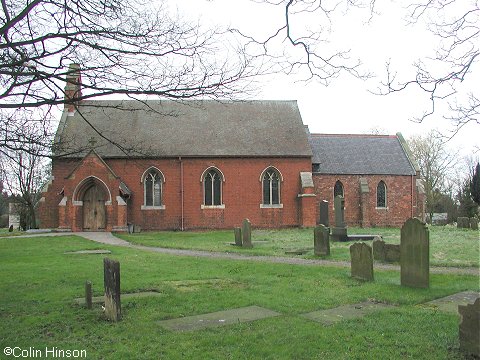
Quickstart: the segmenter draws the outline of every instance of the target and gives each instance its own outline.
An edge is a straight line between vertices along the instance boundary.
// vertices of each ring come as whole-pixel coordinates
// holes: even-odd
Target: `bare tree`
[[[236,43],[232,33],[214,29],[204,29],[198,23],[190,24],[173,15],[163,4],[156,6],[149,1],[116,0],[1,0],[0,29],[0,147],[8,149],[29,149],[25,144],[34,143],[48,145],[45,141],[52,132],[50,121],[58,116],[58,107],[62,107],[65,100],[66,77],[73,77],[78,69],[69,67],[70,64],[78,64],[82,71],[82,92],[76,93],[66,101],[72,104],[84,99],[119,94],[135,98],[148,95],[177,100],[201,97],[221,98],[230,97],[243,90],[244,81],[256,72],[252,66],[253,58],[247,56]],[[24,130],[32,127],[37,130],[33,132]]]
[[[278,19],[279,25],[263,38],[247,33],[239,29],[231,29],[246,39],[245,49],[249,53],[260,55],[276,65],[275,71],[290,74],[299,73],[303,81],[316,81],[326,85],[341,74],[346,73],[358,78],[369,78],[370,74],[361,70],[361,59],[351,59],[350,49],[337,49],[335,45],[329,44],[329,40],[333,15],[351,7],[368,7],[373,11],[375,0],[360,0],[356,1],[344,0],[325,1],[321,0],[250,0],[259,3],[263,3],[282,8],[283,12],[282,17]]]
[[[420,168],[421,179],[424,185],[426,200],[426,210],[429,214],[431,219],[437,202],[443,194],[453,195],[452,183],[457,183],[455,176],[455,166],[458,161],[458,153],[451,153],[446,149],[445,144],[439,133],[435,131],[432,131],[425,136],[420,135],[414,136],[408,139],[408,145],[414,157]]]
[[[410,87],[417,87],[429,95],[430,107],[414,119],[420,123],[426,118],[438,112],[440,104],[446,103],[447,109],[443,113],[443,117],[451,121],[453,128],[449,136],[453,136],[468,123],[480,124],[480,100],[478,92],[479,87],[475,84],[469,88],[468,81],[472,75],[473,69],[478,66],[480,59],[480,3],[476,1],[467,2],[463,1],[425,0],[423,2],[413,3],[408,7],[409,13],[408,19],[412,23],[424,22],[439,41],[439,45],[432,58],[418,60],[415,65],[416,75],[414,79],[398,80],[398,74],[394,72],[388,62],[386,66],[386,79],[382,93],[387,94],[404,90]]]
[[[37,227],[35,212],[41,196],[41,190],[47,181],[49,173],[49,164],[46,158],[42,156],[44,150],[42,145],[36,144],[28,144],[25,150],[21,150],[6,152],[2,153],[0,164],[1,178],[6,191],[10,198],[14,199],[16,203],[16,209],[19,213],[21,218],[21,222],[26,229]]]

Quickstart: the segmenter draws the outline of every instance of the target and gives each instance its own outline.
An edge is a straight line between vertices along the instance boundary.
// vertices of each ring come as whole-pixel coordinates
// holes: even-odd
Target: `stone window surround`
[[[284,181],[283,176],[281,172],[275,166],[271,165],[270,165],[263,170],[259,178],[259,181],[261,185],[262,195],[262,203],[260,203],[260,209],[283,209],[283,204],[281,201],[281,183]],[[279,204],[265,204],[263,198],[263,179],[267,171],[270,171],[268,170],[272,170],[276,172],[279,178],[278,191]]]
[[[388,196],[387,198],[388,190],[385,181],[381,180],[380,180],[376,188],[376,192],[375,205],[376,203],[375,209],[378,210],[387,210],[389,209],[388,204]],[[378,187],[382,182],[385,190],[385,196],[384,203],[385,201],[385,206],[378,206]]]
[[[140,182],[144,184],[143,189],[143,196],[144,200],[142,205],[140,209],[143,210],[165,210],[166,207],[163,203],[163,184],[166,182],[165,177],[162,171],[156,167],[154,166],[150,166],[142,174]],[[146,201],[145,180],[146,177],[152,170],[157,172],[159,174],[161,183],[160,186],[161,187],[160,192],[160,199],[161,205],[153,206],[155,205],[146,205]],[[154,196],[154,194],[151,195]]]
[[[203,210],[216,209],[225,209],[225,205],[223,202],[223,184],[225,181],[225,177],[223,173],[218,167],[214,166],[209,166],[209,167],[205,169],[201,175],[200,179],[201,185],[202,183],[203,199],[203,204],[199,207]],[[213,170],[219,175],[220,181],[220,204],[218,205],[206,205],[205,202],[205,180],[206,176]],[[212,190],[212,202],[214,197],[214,192]]]

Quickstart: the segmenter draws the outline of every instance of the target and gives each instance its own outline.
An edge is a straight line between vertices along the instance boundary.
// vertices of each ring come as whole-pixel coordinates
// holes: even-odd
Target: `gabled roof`
[[[192,101],[188,102],[162,101],[103,101],[82,101],[73,114],[64,113],[59,125],[55,141],[63,146],[55,155],[79,158],[86,154],[91,147],[90,140],[95,137],[95,151],[103,158],[126,157],[126,153],[100,136],[85,120],[91,123],[96,130],[104,137],[118,143],[127,150],[128,156],[137,157],[261,157],[311,157],[311,151],[296,101],[250,101],[246,102],[228,101]],[[80,153],[73,153],[81,149]]]
[[[314,171],[323,174],[380,175],[416,175],[415,164],[409,157],[407,146],[401,134],[393,135],[377,135],[325,134],[309,134],[309,140],[313,153],[312,164],[319,164],[314,166]]]

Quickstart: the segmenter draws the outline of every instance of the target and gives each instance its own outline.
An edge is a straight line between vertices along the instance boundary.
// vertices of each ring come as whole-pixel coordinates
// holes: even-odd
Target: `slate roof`
[[[296,101],[250,101],[246,102],[232,101],[220,102],[211,100],[183,102],[167,101],[149,101],[141,102],[133,100],[121,101],[82,101],[76,112],[69,115],[65,110],[59,125],[55,141],[63,146],[54,153],[58,156],[80,157],[86,154],[92,147],[89,143],[90,138],[95,137],[95,151],[102,157],[111,158],[128,156],[124,152],[104,139],[87,124],[86,119],[105,137],[114,140],[125,148],[129,156],[136,157],[280,157],[312,157],[311,151]],[[75,153],[68,152],[79,149],[83,150]]]
[[[313,153],[312,164],[318,164],[318,168],[314,165],[314,172],[322,174],[341,174],[364,175],[415,175],[415,163],[411,160],[407,154],[409,151],[405,142],[401,134],[393,135],[353,135],[345,134],[341,135],[331,134],[309,134],[309,140]]]

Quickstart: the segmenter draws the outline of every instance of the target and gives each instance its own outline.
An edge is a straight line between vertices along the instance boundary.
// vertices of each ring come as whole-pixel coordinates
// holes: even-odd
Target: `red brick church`
[[[257,101],[239,102],[197,101],[193,102],[88,100],[65,106],[56,135],[51,181],[45,189],[39,211],[40,227],[67,231],[125,231],[130,223],[147,230],[160,229],[184,230],[210,228],[231,228],[240,225],[243,218],[249,218],[253,226],[263,228],[315,226],[319,218],[319,201],[330,201],[330,218],[333,223],[333,197],[338,194],[345,196],[345,213],[347,224],[366,226],[399,226],[409,217],[423,215],[423,197],[419,195],[418,174],[402,136],[345,135],[311,135],[303,124],[296,101]],[[70,84],[66,96],[81,90]]]

